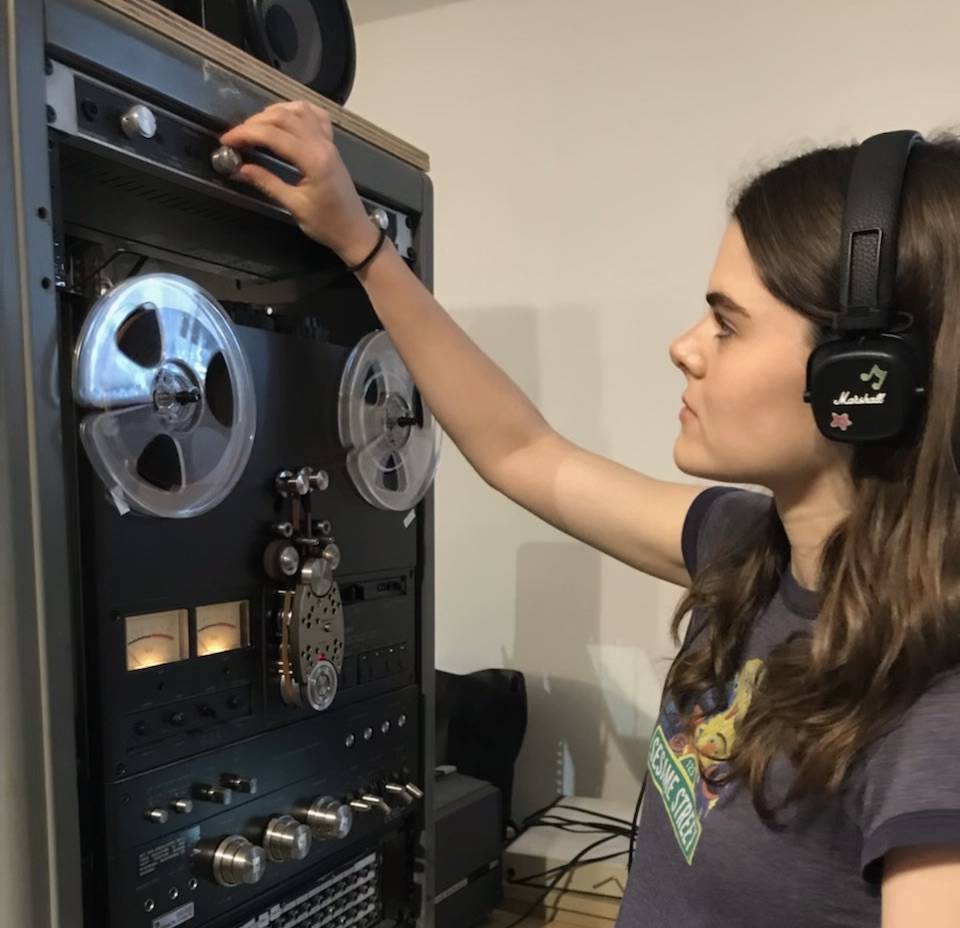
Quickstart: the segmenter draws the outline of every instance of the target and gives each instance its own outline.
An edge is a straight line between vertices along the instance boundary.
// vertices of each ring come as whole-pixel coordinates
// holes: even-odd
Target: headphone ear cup
[[[341,105],[346,102],[354,81],[356,52],[353,26],[346,0],[246,0],[247,38],[249,46],[255,55],[287,75]]]
[[[915,426],[924,387],[919,375],[924,368],[919,337],[914,334],[883,334],[853,339],[843,336],[829,340],[813,350],[807,361],[807,387],[803,398],[811,405],[816,424],[823,435],[831,440],[849,443],[892,440]]]

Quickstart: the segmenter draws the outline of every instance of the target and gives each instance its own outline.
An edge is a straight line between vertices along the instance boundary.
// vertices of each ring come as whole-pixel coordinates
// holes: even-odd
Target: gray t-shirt
[[[841,792],[830,799],[805,800],[777,813],[788,827],[780,833],[768,828],[756,815],[748,788],[740,780],[713,794],[700,778],[695,756],[679,734],[675,705],[663,699],[648,753],[648,783],[639,824],[634,858],[616,928],[770,928],[814,928],[840,926],[879,928],[883,854],[896,846],[932,843],[960,843],[960,744],[955,735],[960,699],[959,669],[939,674],[893,730],[870,745],[849,772]],[[704,724],[697,729],[697,744],[729,745],[735,734],[735,720],[750,705],[751,685],[771,649],[796,629],[808,628],[816,617],[819,594],[799,585],[788,568],[773,600],[754,626],[735,680],[727,688],[726,701],[703,699]],[[727,486],[713,486],[696,496],[685,519],[682,541],[684,559],[692,576],[710,553],[764,516],[774,501],[765,494]],[[768,770],[768,801],[782,799],[791,779],[789,762],[780,754]],[[682,648],[698,637],[704,623],[698,609],[690,619]]]

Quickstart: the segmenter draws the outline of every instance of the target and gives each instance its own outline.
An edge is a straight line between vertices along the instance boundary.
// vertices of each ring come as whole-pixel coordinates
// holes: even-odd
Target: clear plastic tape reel
[[[225,311],[209,294],[189,279],[170,274],[148,274],[131,278],[103,295],[92,307],[84,323],[75,349],[73,393],[78,406],[99,410],[82,418],[79,432],[88,457],[122,512],[129,508],[148,515],[170,518],[190,518],[212,509],[228,495],[242,475],[252,448],[256,425],[256,402],[249,364]]]
[[[339,429],[341,442],[347,451],[347,467],[357,489],[366,501],[380,509],[400,511],[409,510],[423,498],[433,481],[437,470],[442,433],[430,411],[423,402],[410,374],[397,353],[386,332],[381,330],[367,335],[353,349],[344,368],[339,391]]]

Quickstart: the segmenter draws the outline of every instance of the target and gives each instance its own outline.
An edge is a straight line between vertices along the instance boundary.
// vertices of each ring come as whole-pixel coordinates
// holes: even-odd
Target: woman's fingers
[[[362,242],[366,248],[371,225],[353,182],[333,142],[333,130],[328,114],[318,106],[300,101],[272,105],[220,136],[223,144],[240,148],[255,146],[267,149],[298,169],[302,176],[296,185],[287,184],[268,170],[254,163],[243,164],[233,176],[236,180],[249,183],[291,212],[306,235],[342,254],[353,253],[355,243]]]
[[[293,213],[294,209],[294,202],[297,192],[296,188],[286,183],[270,171],[258,165],[246,163],[231,175],[232,179],[242,181],[249,184]]]
[[[254,147],[261,147],[266,149],[297,168],[302,173],[306,173],[305,156],[308,152],[309,141],[298,137],[285,129],[252,118],[224,133],[220,138],[221,143],[235,148]]]

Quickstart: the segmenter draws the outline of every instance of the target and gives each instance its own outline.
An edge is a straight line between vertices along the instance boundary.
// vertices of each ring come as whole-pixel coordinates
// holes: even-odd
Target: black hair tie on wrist
[[[380,227],[378,239],[375,245],[369,254],[358,264],[354,266],[346,268],[347,272],[355,274],[360,272],[370,264],[381,248],[385,240],[387,233],[386,228]]]

